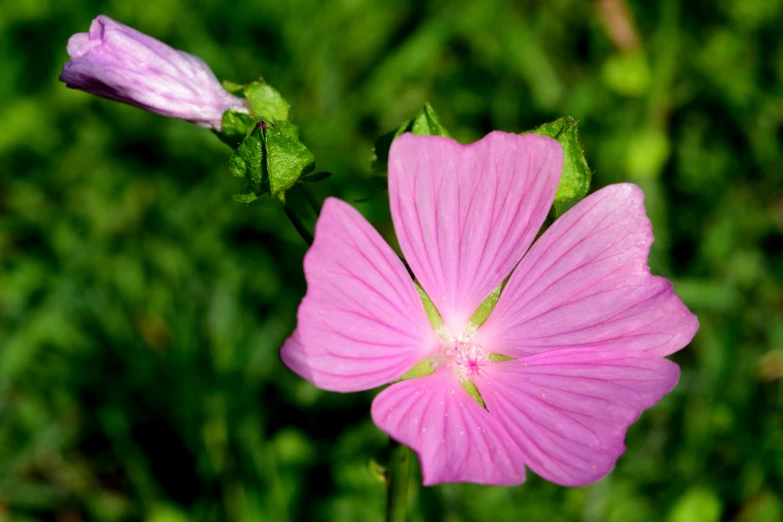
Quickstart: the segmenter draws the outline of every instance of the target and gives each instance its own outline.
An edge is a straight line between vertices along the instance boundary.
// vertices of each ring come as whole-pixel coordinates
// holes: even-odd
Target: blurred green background
[[[627,180],[643,186],[656,237],[650,262],[653,272],[672,278],[678,293],[701,320],[701,328],[692,345],[672,357],[684,369],[679,386],[629,430],[627,452],[610,476],[588,488],[564,489],[529,474],[527,484],[513,488],[450,485],[414,490],[412,521],[771,522],[783,520],[783,54],[782,0],[655,1],[588,0],[429,2],[212,0],[0,0],[0,507],[0,520],[180,522],[190,520],[381,522],[385,490],[366,470],[368,457],[382,458],[387,440],[368,418],[372,393],[343,395],[319,391],[289,372],[278,359],[278,348],[293,328],[296,307],[305,289],[300,263],[305,247],[274,200],[263,199],[246,207],[231,200],[243,187],[227,173],[228,148],[204,129],[66,89],[58,80],[68,35],[85,30],[100,12],[204,58],[220,78],[245,82],[262,75],[286,96],[321,169],[336,174],[315,190],[355,201],[373,193],[368,164],[373,141],[431,102],[454,137],[468,143],[492,129],[523,131],[566,114],[576,117],[596,187]],[[392,234],[385,197],[381,195],[357,205],[387,237]]]

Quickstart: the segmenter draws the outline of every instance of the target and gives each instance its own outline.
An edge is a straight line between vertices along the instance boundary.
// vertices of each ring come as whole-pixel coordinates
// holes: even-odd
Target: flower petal
[[[633,184],[617,184],[598,191],[581,202],[555,222],[528,252],[515,270],[492,313],[477,334],[476,341],[490,351],[516,357],[557,349],[576,347],[610,347],[636,349],[664,355],[675,352],[689,343],[698,329],[698,321],[674,293],[670,281],[650,275],[647,260],[653,238],[650,223],[645,214],[642,191]]]
[[[562,168],[563,152],[556,140],[535,135],[518,135],[493,131],[479,142],[465,146],[445,137],[403,135],[392,143],[389,158],[389,186],[391,213],[401,248],[416,277],[439,310],[446,326],[455,337],[462,333],[469,319],[483,301],[508,275],[532,242],[552,204]]]
[[[524,482],[524,468],[521,451],[498,421],[485,410],[464,390],[451,370],[445,367],[428,376],[395,383],[377,396],[372,405],[372,416],[374,423],[393,438],[415,450],[419,456],[424,486],[447,482],[468,482],[499,485],[516,485]]]
[[[226,92],[207,64],[197,57],[175,49],[130,27],[101,15],[92,22],[89,32],[73,35],[69,40],[67,49],[72,61],[64,64],[60,78],[68,87],[83,90],[92,94],[136,106],[167,116],[184,119],[203,126],[219,130],[222,124],[222,114],[230,109],[248,113],[247,102]]]
[[[491,415],[500,421],[520,446],[527,466],[541,477],[564,486],[583,486],[596,481],[611,471],[617,458],[625,451],[624,440],[627,427],[637,420],[643,410],[653,405],[674,387],[679,377],[678,365],[659,356],[634,350],[606,349],[572,349],[555,351],[488,365],[476,382]]]
[[[328,388],[328,383],[336,377],[327,371],[321,369],[324,365],[316,363],[318,360],[329,356],[318,346],[312,347],[309,351],[304,349],[298,329],[285,341],[280,351],[281,358],[286,366],[302,378],[322,388]],[[345,377],[337,376],[338,381]]]
[[[285,363],[294,371],[319,387],[335,391],[355,391],[372,388],[390,382],[433,353],[440,345],[427,317],[414,285],[402,262],[360,213],[345,202],[330,197],[325,203],[316,227],[314,243],[305,257],[304,267],[308,290],[299,308],[297,333],[283,346],[281,355]]]

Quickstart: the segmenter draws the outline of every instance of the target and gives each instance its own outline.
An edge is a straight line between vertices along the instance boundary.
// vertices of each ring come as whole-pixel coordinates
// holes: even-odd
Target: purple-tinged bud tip
[[[209,67],[198,57],[175,49],[151,37],[100,14],[91,24],[89,32],[72,35],[66,48],[72,60],[64,65],[60,78],[68,87],[81,90],[105,98],[133,105],[162,115],[186,120],[201,126],[220,131],[222,124],[222,116],[228,109],[248,113],[247,101],[227,93]]]

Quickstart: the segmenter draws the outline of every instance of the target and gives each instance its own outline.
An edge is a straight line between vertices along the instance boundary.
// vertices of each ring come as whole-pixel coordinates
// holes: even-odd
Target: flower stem
[[[406,518],[406,514],[412,453],[408,447],[392,440],[390,452],[389,463],[387,470],[387,499],[386,522],[405,522]]]
[[[316,216],[319,216],[321,209],[322,205],[318,200],[306,186],[303,184],[299,186],[304,194],[308,202]]]
[[[313,236],[312,234],[297,215],[295,211],[290,207],[288,203],[284,202],[283,205],[286,214],[289,219],[297,231],[303,239],[308,245],[312,245],[313,241]]]

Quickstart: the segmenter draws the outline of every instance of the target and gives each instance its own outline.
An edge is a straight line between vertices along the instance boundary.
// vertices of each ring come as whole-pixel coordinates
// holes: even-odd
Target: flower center
[[[478,343],[467,341],[454,340],[453,342],[445,346],[442,352],[431,361],[433,368],[437,368],[441,366],[446,365],[452,368],[460,382],[472,380],[479,370],[488,360],[488,354],[484,352]]]

